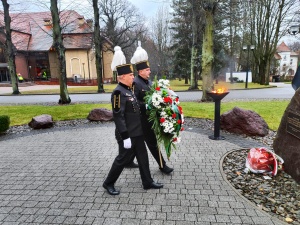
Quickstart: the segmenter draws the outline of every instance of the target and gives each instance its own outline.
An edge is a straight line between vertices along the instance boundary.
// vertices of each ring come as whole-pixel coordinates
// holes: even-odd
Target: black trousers
[[[115,159],[110,170],[108,175],[105,181],[103,182],[107,185],[114,185],[117,180],[121,174],[126,164],[128,164],[132,158],[132,157],[136,156],[139,166],[140,174],[142,181],[143,186],[146,187],[150,185],[153,181],[153,180],[150,173],[149,165],[149,161],[146,147],[144,142],[144,138],[143,136],[139,136],[137,137],[132,137],[131,140],[132,144],[132,148],[130,149],[125,149],[123,146],[123,141],[118,142],[119,148],[119,154]]]
[[[162,166],[163,168],[166,164],[166,163],[160,151],[158,151],[158,147],[157,140],[156,136],[152,128],[152,123],[148,121],[148,117],[144,115],[141,117],[142,121],[142,125],[144,136],[145,141],[152,155],[160,167],[161,167],[160,159],[162,162]],[[132,163],[135,157],[136,156],[132,156],[131,161],[130,159],[129,164]]]

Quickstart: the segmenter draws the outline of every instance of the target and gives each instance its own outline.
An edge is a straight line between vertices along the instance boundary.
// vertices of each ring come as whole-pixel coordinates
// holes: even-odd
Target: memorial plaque
[[[300,88],[298,88],[283,114],[276,136],[273,143],[273,148],[276,154],[283,158],[284,162],[284,171],[288,174],[300,185],[300,147],[299,149],[300,143]]]
[[[294,112],[290,111],[289,110],[287,117],[287,122],[286,131],[290,134],[294,136],[299,139],[300,139],[300,115]]]

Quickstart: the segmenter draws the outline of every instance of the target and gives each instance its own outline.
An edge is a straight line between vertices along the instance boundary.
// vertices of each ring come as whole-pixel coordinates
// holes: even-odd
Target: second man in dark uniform
[[[131,64],[126,64],[118,65],[116,67],[119,83],[112,93],[111,98],[114,122],[116,127],[115,134],[119,147],[119,153],[113,163],[108,175],[103,184],[103,187],[112,195],[118,195],[120,192],[115,189],[114,185],[121,174],[126,164],[135,156],[136,156],[139,166],[140,173],[144,189],[158,189],[163,187],[162,184],[154,182],[150,173],[148,155],[144,140],[142,126],[140,116],[141,116],[139,104],[132,90],[132,85],[134,77],[133,72],[133,68]],[[121,51],[120,47],[115,49],[115,51]]]

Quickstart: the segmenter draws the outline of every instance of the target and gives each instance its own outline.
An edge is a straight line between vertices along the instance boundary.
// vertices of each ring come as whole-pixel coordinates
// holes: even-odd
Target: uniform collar
[[[131,87],[128,86],[120,82],[119,81],[119,85],[125,88],[126,89],[131,90]]]
[[[139,78],[143,80],[147,85],[149,82],[147,79],[145,79],[139,75],[138,76]]]

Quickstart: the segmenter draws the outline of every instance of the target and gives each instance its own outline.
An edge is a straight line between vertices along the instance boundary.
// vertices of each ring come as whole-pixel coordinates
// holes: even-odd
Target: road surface
[[[228,100],[249,99],[286,99],[290,100],[293,96],[295,92],[290,84],[278,83],[272,83],[278,86],[273,88],[259,89],[252,89],[234,90],[230,90],[230,92],[224,99]],[[60,96],[58,95],[16,95],[18,96],[10,95],[2,95],[12,92],[11,86],[8,88],[0,87],[0,104],[28,104],[51,103],[58,103]],[[81,102],[90,102],[109,103],[110,99],[111,93],[97,93],[95,94],[70,94],[70,96],[72,103]],[[184,92],[177,92],[181,102],[182,101],[197,101],[201,100],[202,96],[202,91],[188,91]],[[34,86],[27,87],[23,87],[23,91],[26,88],[33,88],[37,89],[38,87]],[[47,88],[45,87],[39,87],[41,88]],[[22,88],[20,91],[22,92]]]

